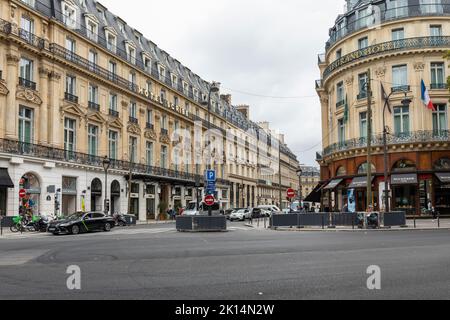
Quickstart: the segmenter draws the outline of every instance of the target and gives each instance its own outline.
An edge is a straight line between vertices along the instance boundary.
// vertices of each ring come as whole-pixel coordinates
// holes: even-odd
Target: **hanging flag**
[[[84,212],[86,211],[85,204],[85,198],[83,195],[81,198],[81,208],[82,210],[80,211]]]
[[[421,85],[421,96],[422,100],[425,105],[429,110],[436,111],[435,107],[431,99],[427,88],[426,87],[424,82],[422,78]]]
[[[348,97],[347,94],[345,100],[344,117],[344,123],[347,123],[349,119],[349,110],[348,101]]]
[[[384,101],[387,105],[388,110],[392,115],[392,109],[389,102],[389,98],[386,92],[382,83],[381,82],[381,87],[382,97]]]

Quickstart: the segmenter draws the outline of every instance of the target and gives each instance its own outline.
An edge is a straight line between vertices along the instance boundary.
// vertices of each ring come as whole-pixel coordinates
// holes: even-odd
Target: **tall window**
[[[27,17],[22,16],[21,18],[20,33],[21,38],[26,40],[27,41],[32,41],[33,37],[32,36],[34,32],[34,21],[30,19]]]
[[[438,134],[444,131],[448,130],[447,117],[447,107],[444,103],[440,105],[436,105],[436,112],[433,112],[433,130],[435,134]]]
[[[153,143],[148,141],[146,143],[146,164],[149,166],[153,166]]]
[[[408,85],[407,65],[402,65],[398,66],[394,66],[392,69],[393,77],[393,89],[396,90],[403,90],[407,89]]]
[[[386,19],[393,19],[406,16],[408,15],[408,0],[386,0],[387,9],[386,14]]]
[[[113,74],[114,75],[118,74],[117,73],[117,64],[115,62],[111,61],[109,61],[109,65],[108,66],[109,72]]]
[[[90,40],[97,42],[98,38],[98,25],[94,22],[89,19],[87,21],[87,35]]]
[[[20,77],[24,79],[29,81],[33,81],[34,77],[34,75],[33,68],[34,70],[34,65],[33,61],[25,58],[21,58],[20,63]]]
[[[433,37],[441,37],[442,35],[442,26],[440,25],[431,25],[430,28],[430,36]]]
[[[368,37],[365,37],[358,40],[358,48],[359,50],[367,48],[369,45]]]
[[[130,63],[135,64],[136,62],[136,51],[133,47],[129,46],[127,46],[127,59]]]
[[[402,28],[398,29],[396,29],[392,30],[392,40],[394,41],[399,40],[403,40],[405,38],[404,29]]]
[[[138,153],[137,144],[137,138],[131,136],[129,139],[129,153],[131,162],[135,163],[138,156],[137,151]]]
[[[66,118],[64,120],[64,148],[67,154],[68,159],[69,158],[73,158],[73,154],[76,150],[76,122],[74,119]]]
[[[372,24],[371,23],[373,18],[371,10],[371,7],[367,7],[367,8],[360,10],[357,13],[357,28],[362,28],[367,27]]]
[[[137,106],[136,102],[130,102],[130,117],[134,119],[137,119]]]
[[[109,133],[109,158],[115,160],[117,159],[118,151],[118,133],[115,131],[110,130]]]
[[[345,124],[344,119],[339,119],[338,122],[338,142],[341,144],[345,142]]]
[[[367,138],[367,123],[368,125],[367,118],[367,112],[362,112],[359,114],[360,130],[360,137],[363,138]]]
[[[149,125],[153,125],[153,111],[151,109],[147,109],[146,118],[146,123]]]
[[[161,122],[160,124],[162,129],[167,130],[167,117],[166,115],[162,115],[161,118]]]
[[[151,73],[152,69],[151,71],[151,61],[147,56],[143,56],[143,62],[145,70],[147,73]]]
[[[88,128],[88,154],[92,156],[97,156],[98,154],[98,127],[94,125],[89,125]]]
[[[76,96],[76,78],[73,76],[68,76],[70,75],[66,76],[66,93],[70,94],[71,95]]]
[[[94,50],[89,50],[88,59],[90,63],[90,66],[89,66],[91,70],[94,70],[98,63],[98,56],[97,52],[93,51]]]
[[[420,0],[420,4],[421,12],[426,14],[433,13],[443,13],[443,9],[442,2],[441,0]]]
[[[431,89],[441,89],[445,88],[445,84],[444,67],[444,63],[431,63]]]
[[[34,110],[26,107],[20,106],[19,113],[19,140],[20,142],[29,143],[33,143],[33,130],[34,116]]]
[[[130,90],[133,91],[135,91],[136,81],[136,74],[134,72],[130,72],[129,75]]]
[[[367,73],[363,73],[358,75],[359,92],[358,99],[363,99],[367,98],[367,90],[366,85],[368,80]]]
[[[89,93],[88,99],[89,97],[89,102],[93,103],[98,104],[99,99],[98,98],[98,87],[91,84],[89,86],[89,90],[88,95]]]
[[[344,84],[345,83],[341,82],[337,84],[336,90],[336,94],[337,106],[340,106],[344,104]]]
[[[398,135],[402,134],[406,134],[410,132],[410,122],[409,111],[409,107],[403,106],[401,107],[395,107],[394,110],[394,126],[395,134]]]
[[[62,2],[62,8],[63,22],[70,28],[76,28],[77,26],[77,8],[65,2]]]
[[[342,49],[338,49],[336,52],[336,60],[340,59],[342,56]]]
[[[72,54],[76,53],[76,43],[74,39],[67,37],[66,40],[66,48],[69,53],[70,53],[69,56],[72,57],[71,53]]]
[[[118,111],[117,108],[117,95],[113,93],[110,93],[109,102],[109,106],[110,110],[114,111]]]
[[[166,91],[163,89],[161,89],[160,93],[160,97],[162,102],[166,100]]]
[[[107,49],[114,53],[116,53],[116,36],[110,33],[107,33]]]
[[[161,167],[165,169],[167,168],[168,149],[167,146],[161,146]]]

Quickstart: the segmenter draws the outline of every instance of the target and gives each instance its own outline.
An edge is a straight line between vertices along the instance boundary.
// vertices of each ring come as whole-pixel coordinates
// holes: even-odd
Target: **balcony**
[[[332,73],[337,71],[343,67],[350,64],[355,63],[366,58],[373,57],[385,54],[386,55],[396,52],[417,49],[440,48],[447,50],[450,45],[450,36],[441,36],[439,37],[419,37],[390,41],[370,46],[366,48],[355,51],[344,56],[329,64],[323,73],[323,79],[326,80]]]
[[[161,135],[166,136],[168,136],[169,133],[167,129],[162,128],[161,131]]]
[[[129,122],[133,124],[138,124],[139,122],[137,118],[133,117],[130,116],[129,118]]]
[[[433,90],[444,90],[449,88],[447,83],[433,83],[430,85],[430,89]]]
[[[408,85],[403,85],[401,86],[395,86],[391,88],[391,92],[394,93],[409,92],[410,90],[410,86]]]
[[[119,118],[119,112],[113,109],[109,109],[109,115],[116,118]]]
[[[340,107],[344,106],[345,102],[345,100],[340,100],[342,101],[338,101],[336,104],[336,108],[340,108]]]
[[[146,129],[153,130],[154,130],[154,125],[152,123],[148,123],[147,121],[146,125]]]
[[[367,96],[367,92],[363,92],[365,91],[362,92],[357,95],[357,100],[362,100],[367,99],[368,95]]]
[[[36,89],[36,83],[27,79],[19,77],[19,85],[25,88],[27,88],[35,91]]]
[[[90,101],[89,100],[88,105],[89,109],[97,111],[100,111],[100,105],[97,103]]]
[[[450,142],[450,130],[444,130],[440,131],[420,131],[400,133],[387,136],[387,144],[390,145],[409,144],[420,143],[426,144],[436,142]],[[367,148],[367,138],[362,137],[333,144],[324,149],[322,156],[326,157],[338,152],[342,152],[357,149]],[[383,134],[372,136],[371,143],[372,141],[372,147],[383,147]]]
[[[64,99],[69,102],[76,103],[74,104],[78,104],[78,100],[79,101],[77,96],[67,92],[65,92]]]

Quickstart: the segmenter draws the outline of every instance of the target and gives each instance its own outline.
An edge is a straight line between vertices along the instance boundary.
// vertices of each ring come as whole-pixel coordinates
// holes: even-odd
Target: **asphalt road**
[[[231,232],[194,234],[174,232],[173,225],[147,226],[130,229],[117,229],[110,233],[55,237],[46,235],[5,240],[0,238],[0,299],[139,299],[190,300],[199,299],[230,300],[249,299],[253,300],[326,299],[450,299],[450,231],[356,232],[323,233],[319,232],[285,232],[252,230],[239,223],[233,223]],[[78,265],[81,271],[81,290],[67,290],[67,266]],[[372,265],[381,267],[381,290],[367,290],[367,268]]]

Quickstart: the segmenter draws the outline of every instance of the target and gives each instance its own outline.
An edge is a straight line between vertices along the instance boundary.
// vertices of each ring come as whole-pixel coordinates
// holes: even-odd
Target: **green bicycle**
[[[36,216],[33,216],[31,222],[25,222],[22,216],[16,216],[14,217],[13,218],[13,223],[10,228],[10,231],[14,233],[31,231],[29,232],[39,231],[38,224],[40,217]]]

